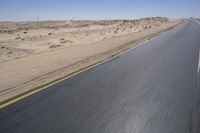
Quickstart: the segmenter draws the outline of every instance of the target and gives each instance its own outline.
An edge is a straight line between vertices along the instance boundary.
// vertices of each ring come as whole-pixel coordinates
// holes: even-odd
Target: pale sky
[[[0,21],[18,21],[37,20],[37,16],[39,16],[40,20],[53,20],[60,19],[58,20],[71,19],[127,19],[131,19],[145,17],[158,16],[162,16],[172,18],[184,18],[194,16],[192,15],[200,16],[200,0],[0,0]]]

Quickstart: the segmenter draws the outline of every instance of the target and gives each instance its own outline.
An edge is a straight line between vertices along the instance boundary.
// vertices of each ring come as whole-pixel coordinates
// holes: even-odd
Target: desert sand
[[[73,72],[98,62],[104,60],[129,48],[137,45],[143,41],[163,32],[181,22],[180,20],[170,20],[166,18],[158,17],[151,18],[144,18],[136,20],[117,20],[95,21],[75,21],[71,20],[63,21],[54,21],[32,22],[0,22],[0,74],[1,72],[0,81],[0,102],[17,95],[25,92],[36,87],[47,83],[57,79],[58,78],[63,77]],[[61,72],[53,75],[51,74],[57,71]],[[31,82],[36,82],[32,84]]]
[[[72,47],[76,45],[81,45],[98,42],[104,40],[109,39],[120,36],[143,31],[148,29],[152,29],[160,26],[165,23],[169,22],[167,18],[161,18],[147,18],[136,20],[121,20],[99,21],[56,21],[33,22],[5,23],[0,23],[0,63],[27,56],[40,53],[62,49],[68,47]]]

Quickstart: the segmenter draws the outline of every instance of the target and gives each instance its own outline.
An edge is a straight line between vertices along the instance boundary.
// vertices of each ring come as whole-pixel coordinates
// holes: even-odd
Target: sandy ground
[[[62,49],[68,47],[72,47],[78,45],[82,45],[90,43],[93,43],[112,38],[133,33],[135,33],[154,28],[168,22],[167,18],[145,18],[147,19],[133,20],[128,20],[94,21],[54,21],[46,22],[12,23],[0,23],[0,63],[27,56],[40,53],[57,50],[58,49]]]
[[[129,43],[134,44],[134,41],[145,39],[152,35],[163,31],[181,22],[178,20],[169,20],[165,18],[155,17],[157,18],[148,18],[137,20],[123,20],[101,21],[63,21],[41,22],[31,22],[27,23],[23,22],[19,23],[0,23],[1,30],[0,31],[0,74],[1,72],[0,81],[0,101],[3,101],[11,97],[22,93],[35,87],[69,74],[82,68],[100,61],[104,60],[110,56],[110,54],[116,54],[116,50],[119,52],[123,50],[127,47]],[[55,76],[50,76],[50,80],[36,80],[58,70],[62,70],[62,68],[65,68],[65,72],[60,73]],[[35,80],[39,81],[28,87],[22,87],[31,81]],[[103,57],[106,52],[108,56]],[[17,90],[21,87],[24,90]],[[8,93],[12,92],[12,94]]]

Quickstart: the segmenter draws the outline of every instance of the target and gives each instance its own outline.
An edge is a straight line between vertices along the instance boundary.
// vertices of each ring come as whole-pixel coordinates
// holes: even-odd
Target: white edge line
[[[199,74],[200,68],[200,49],[199,52],[199,56],[198,67],[197,74]],[[197,20],[194,21],[198,24],[199,24],[200,27],[200,22]]]
[[[197,20],[194,21],[197,22],[200,26],[200,22]]]
[[[197,74],[199,74],[200,66],[200,50],[199,52],[199,56],[198,67]]]

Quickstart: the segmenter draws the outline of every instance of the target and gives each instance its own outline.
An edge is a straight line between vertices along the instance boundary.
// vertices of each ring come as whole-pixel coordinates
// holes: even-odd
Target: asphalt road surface
[[[0,133],[200,133],[199,127],[200,123],[200,106],[199,65],[200,37],[200,24],[195,20],[185,20],[184,23],[137,48],[133,49],[117,58],[60,83],[0,110]]]

